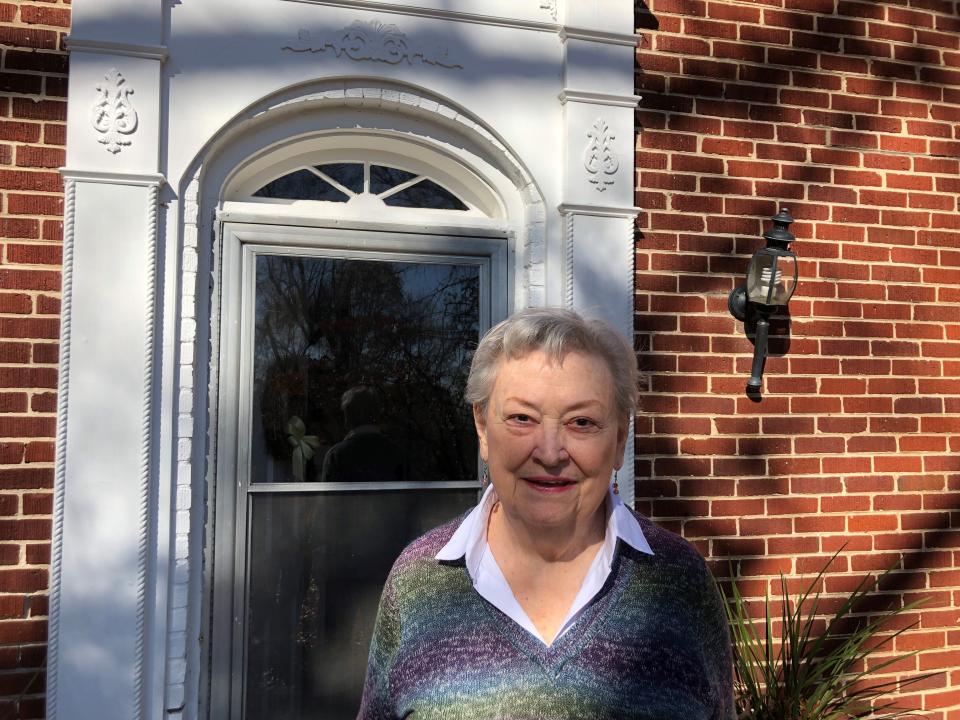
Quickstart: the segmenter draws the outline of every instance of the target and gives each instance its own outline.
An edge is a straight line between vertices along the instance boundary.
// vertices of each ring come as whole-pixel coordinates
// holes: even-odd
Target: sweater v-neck
[[[601,628],[609,614],[605,611],[619,601],[634,572],[634,563],[626,560],[621,553],[617,552],[607,581],[585,607],[568,631],[547,645],[498,608],[481,596],[477,596],[490,618],[493,625],[518,651],[540,667],[551,681],[556,681],[568,661],[576,656]]]

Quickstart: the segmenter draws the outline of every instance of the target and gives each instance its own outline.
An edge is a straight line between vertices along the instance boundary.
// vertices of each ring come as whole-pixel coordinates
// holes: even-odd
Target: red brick
[[[58,173],[52,173],[35,171],[11,170],[0,170],[0,186],[8,190],[33,190],[43,192],[62,192],[63,186],[62,180]],[[28,237],[37,236],[35,232]],[[36,227],[34,222],[31,227]]]
[[[42,124],[17,121],[0,121],[0,140],[4,140],[20,142],[35,143],[39,142]]]
[[[23,167],[56,168],[63,166],[65,163],[65,151],[58,148],[54,148],[27,146],[18,146],[16,154],[16,165]]]
[[[0,392],[0,412],[5,413],[22,413],[27,411],[27,395],[23,393]]]
[[[50,50],[56,49],[58,41],[58,32],[51,30],[4,26],[0,26],[0,44],[21,48],[32,48]]]
[[[60,275],[59,271],[18,269],[0,269],[0,289],[33,290],[60,290]]]
[[[26,119],[52,120],[66,122],[66,101],[36,100],[14,97],[12,101],[12,117]],[[2,28],[0,28],[0,42],[2,42]]]
[[[0,236],[7,238],[19,238],[34,239],[39,237],[39,225],[38,220],[13,218],[0,218]],[[4,180],[6,176],[0,176],[0,181]]]
[[[61,216],[63,212],[63,199],[59,197],[15,194],[9,194],[7,200],[9,213],[17,215],[40,215]]]

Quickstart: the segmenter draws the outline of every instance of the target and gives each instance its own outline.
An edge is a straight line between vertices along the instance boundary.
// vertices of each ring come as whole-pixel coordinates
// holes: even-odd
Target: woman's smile
[[[558,493],[565,492],[575,487],[576,481],[561,478],[541,477],[523,477],[522,480],[539,492],[548,493]]]

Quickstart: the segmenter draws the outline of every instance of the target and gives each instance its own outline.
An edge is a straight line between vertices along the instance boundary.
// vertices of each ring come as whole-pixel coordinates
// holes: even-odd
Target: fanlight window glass
[[[308,200],[341,203],[348,203],[362,197],[376,198],[388,206],[395,207],[458,211],[467,211],[471,209],[464,201],[442,185],[426,176],[398,168],[375,164],[374,163],[331,163],[300,168],[271,181],[252,194],[256,198],[283,200]]]

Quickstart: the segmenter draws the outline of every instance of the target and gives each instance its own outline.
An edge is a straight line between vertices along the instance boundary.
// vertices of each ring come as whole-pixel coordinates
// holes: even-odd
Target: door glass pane
[[[454,517],[476,502],[476,489],[456,490],[251,494],[251,504],[247,619],[245,720],[352,720],[358,711],[373,624],[381,590],[390,567],[405,544],[428,529]]]
[[[256,283],[251,454],[251,482],[440,481],[476,479],[477,443],[470,410],[463,401],[470,352],[478,340],[480,328],[480,267],[476,264],[405,262],[260,254],[256,259]]]

